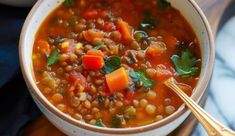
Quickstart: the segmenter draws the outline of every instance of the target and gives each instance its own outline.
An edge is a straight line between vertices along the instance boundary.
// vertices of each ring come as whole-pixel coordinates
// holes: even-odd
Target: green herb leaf
[[[75,2],[74,0],[64,0],[63,5],[67,7],[69,7],[74,6]]]
[[[159,21],[154,17],[153,17],[151,12],[150,11],[146,11],[144,14],[143,18],[143,22],[139,25],[139,29],[143,30],[150,29],[154,29],[155,27],[159,25]]]
[[[101,43],[99,44],[92,48],[92,49],[97,50],[98,50],[105,44]]]
[[[154,29],[155,27],[153,25],[146,23],[141,23],[139,26],[139,27],[141,30],[150,29]]]
[[[55,49],[53,53],[47,58],[47,65],[49,66],[55,64],[58,60],[60,56],[60,52],[59,49]]]
[[[124,119],[123,115],[116,115],[114,116],[113,116],[110,122],[110,126],[113,128],[120,128],[121,127],[121,123],[126,120]]]
[[[140,70],[136,72],[134,71],[130,71],[130,77],[132,78],[133,82],[137,84],[137,86],[142,87],[142,86],[146,88],[149,88],[153,86],[154,82],[154,81],[146,77],[144,72],[141,70]]]
[[[171,7],[171,5],[168,1],[164,0],[157,0],[157,4],[159,9],[163,10],[169,7]]]
[[[101,119],[97,120],[96,119],[95,125],[101,127],[105,127],[105,126],[102,121]]]
[[[197,74],[199,69],[199,68],[195,66],[197,63],[198,62],[196,58],[194,57],[193,56],[190,50],[184,50],[186,51],[182,51],[181,56],[175,55],[172,56],[171,59],[173,62],[176,69],[176,72],[183,78],[193,76]]]
[[[106,59],[105,62],[105,66],[101,69],[101,73],[106,74],[110,73],[114,71],[120,67],[121,63],[121,58],[117,56],[113,56],[111,57]]]

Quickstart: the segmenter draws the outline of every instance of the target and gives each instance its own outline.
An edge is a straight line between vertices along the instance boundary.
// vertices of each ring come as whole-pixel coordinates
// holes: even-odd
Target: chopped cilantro
[[[99,44],[98,44],[94,47],[91,49],[98,50],[105,44],[101,43]]]
[[[130,71],[130,76],[135,84],[137,84],[138,87],[142,87],[149,88],[153,86],[154,82],[154,81],[146,77],[144,72],[141,70],[136,71],[138,72],[132,71]]]
[[[101,69],[101,73],[106,74],[110,73],[114,71],[120,67],[121,63],[121,58],[117,56],[112,56],[110,57],[105,60],[105,66]]]
[[[60,51],[57,49],[55,49],[53,53],[47,58],[47,65],[49,66],[55,64],[58,60],[60,56]]]
[[[186,49],[188,50],[182,51],[181,56],[175,55],[172,56],[171,59],[173,62],[176,69],[176,71],[180,76],[181,77],[183,78],[193,76],[197,74],[199,69],[196,65],[198,61],[195,57],[194,58],[190,50]]]
[[[102,121],[101,119],[97,120],[96,119],[95,125],[99,127],[104,127],[105,126]]]

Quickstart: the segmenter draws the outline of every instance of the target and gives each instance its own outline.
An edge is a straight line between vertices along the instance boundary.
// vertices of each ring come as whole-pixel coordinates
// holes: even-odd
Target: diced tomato
[[[169,78],[170,77],[175,76],[174,72],[171,70],[171,65],[168,63],[163,64],[165,65],[162,64],[158,65],[156,69],[156,75],[155,73],[156,80],[164,80]]]
[[[72,71],[69,76],[69,80],[71,83],[71,84],[68,90],[69,94],[70,92],[74,92],[74,91],[79,83],[81,85],[84,87],[86,87],[86,79],[85,78],[82,74],[75,71]]]
[[[83,65],[84,67],[91,70],[96,70],[94,71],[99,70],[104,66],[104,61],[102,56],[89,55],[85,55],[82,57]]]
[[[128,91],[125,96],[126,99],[128,100],[132,100],[134,97],[135,92],[133,91]]]
[[[87,53],[87,55],[91,55],[104,57],[104,55],[102,51],[100,50],[89,50]]]
[[[103,30],[106,31],[110,31],[115,30],[115,28],[114,23],[110,22],[105,22],[104,27],[103,25]]]
[[[86,84],[86,79],[81,73],[74,71],[72,71],[69,76],[69,80],[72,82],[73,82],[78,79],[79,79],[79,83],[83,86],[87,85]]]
[[[85,18],[88,19],[94,19],[98,17],[98,11],[94,9],[92,9],[87,11],[83,14],[84,19]]]
[[[149,58],[154,58],[160,56],[161,56],[161,54],[165,52],[167,49],[164,45],[161,45],[161,43],[155,43],[157,44],[153,44],[148,47],[146,51],[146,56]]]
[[[49,55],[51,51],[50,50],[50,46],[48,42],[44,40],[39,40],[38,43],[39,49],[41,52],[46,54]]]
[[[107,83],[104,83],[103,86],[104,91],[106,95],[107,96],[113,95],[112,94],[108,87]]]

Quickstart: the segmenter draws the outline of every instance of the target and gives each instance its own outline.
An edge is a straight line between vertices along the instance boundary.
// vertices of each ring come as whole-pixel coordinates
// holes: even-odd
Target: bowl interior
[[[32,51],[35,35],[40,25],[50,12],[63,2],[63,0],[42,0],[37,3],[32,10],[27,18],[22,30],[20,41],[20,48],[19,52],[20,54],[21,68],[27,84],[31,90],[31,94],[42,103],[50,107],[55,112],[75,122],[76,120],[58,110],[51,104],[47,100],[37,87],[36,84],[33,72],[32,61]],[[192,97],[195,101],[199,101],[204,92],[209,80],[211,75],[214,56],[213,38],[208,23],[205,18],[205,17],[200,10],[195,4],[194,0],[170,0],[172,6],[179,10],[191,25],[198,38],[200,45],[202,57],[202,67],[200,76],[198,84],[194,91]],[[122,129],[127,131],[137,129],[144,129],[150,126],[156,126],[160,124],[164,125],[170,122],[178,117],[182,115],[182,111],[186,112],[186,108],[182,105],[175,113],[161,121],[148,125],[142,127]],[[88,124],[82,123],[77,121],[77,122],[88,127],[95,127]],[[97,128],[100,129],[107,129],[113,130],[109,128]],[[115,131],[120,131],[117,129],[113,129]]]

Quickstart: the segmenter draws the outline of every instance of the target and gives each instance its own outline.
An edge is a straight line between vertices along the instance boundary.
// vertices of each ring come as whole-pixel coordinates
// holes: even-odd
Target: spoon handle
[[[166,82],[165,80],[165,85],[171,89],[177,94],[180,96],[180,97],[191,110],[196,117],[205,129],[207,131],[208,135],[213,136],[235,136],[235,132],[228,128],[227,128],[221,124],[221,123],[216,120],[205,111],[195,102],[180,89],[176,84],[176,82],[174,78],[169,78]]]

